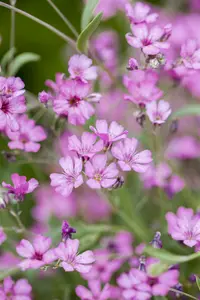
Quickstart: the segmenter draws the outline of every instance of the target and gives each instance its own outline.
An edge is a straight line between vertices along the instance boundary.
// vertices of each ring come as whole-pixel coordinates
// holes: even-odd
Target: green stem
[[[21,221],[20,217],[19,217],[18,213],[14,212],[16,211],[10,210],[9,211],[10,213],[14,219],[15,219],[16,223],[21,231],[22,233],[26,232],[26,229]]]
[[[59,9],[51,0],[47,0],[47,1],[49,4],[55,11],[60,17],[68,27],[74,35],[77,39],[78,37],[78,33],[74,27],[70,22]]]
[[[186,296],[192,299],[198,300],[199,299],[191,295],[178,290],[171,288],[170,291],[181,294],[182,295]]]
[[[10,37],[10,50],[13,49],[14,49],[15,45],[15,12],[13,9],[11,12],[11,22]],[[11,6],[14,7],[15,7],[16,2],[14,1],[13,3],[11,0]]]
[[[22,15],[23,15],[39,24],[53,32],[58,36],[62,38],[65,42],[69,43],[78,53],[79,51],[77,50],[76,43],[73,39],[72,39],[51,25],[30,14],[24,11],[12,6],[2,2],[1,0],[0,2],[0,6],[1,6],[14,11]]]

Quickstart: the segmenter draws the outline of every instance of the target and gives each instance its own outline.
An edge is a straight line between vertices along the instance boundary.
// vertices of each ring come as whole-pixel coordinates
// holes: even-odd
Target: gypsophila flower
[[[25,194],[28,194],[32,192],[37,188],[39,184],[37,180],[33,178],[28,181],[27,181],[25,176],[20,176],[20,175],[16,173],[11,175],[11,179],[13,183],[13,186],[4,182],[2,182],[2,186],[7,189],[8,189],[8,194],[13,194],[16,200],[23,201]]]
[[[87,282],[90,290],[89,290],[83,286],[80,286],[80,285],[76,287],[76,293],[78,297],[83,300],[95,300],[93,299],[100,300],[106,300],[110,299],[110,294],[111,296],[110,289],[110,285],[108,284],[105,285],[101,291],[101,282],[98,280],[91,280]]]
[[[196,69],[200,69],[200,48],[198,45],[197,41],[195,40],[189,39],[191,40],[186,41],[186,43],[182,45],[181,50],[181,54],[182,60],[186,68],[192,69],[190,68]]]
[[[90,271],[95,260],[93,252],[89,250],[82,253],[83,254],[78,254],[79,242],[77,239],[73,240],[71,239],[67,239],[65,243],[60,243],[58,247],[54,249],[54,254],[55,254],[57,258],[61,260],[60,266],[63,267],[66,272],[71,272],[76,270],[77,271],[81,273],[86,273]]]
[[[52,98],[51,94],[44,91],[43,91],[41,92],[40,92],[38,96],[39,100],[42,104],[47,104]]]
[[[141,2],[136,2],[134,6],[133,7],[130,3],[126,4],[125,9],[126,7],[126,14],[132,24],[148,23],[152,23],[156,21],[158,17],[158,14],[156,13],[149,14],[150,12],[150,6]]]
[[[132,169],[137,172],[141,173],[146,172],[149,166],[152,161],[152,155],[150,151],[146,150],[139,152],[136,151],[137,145],[138,145],[138,141],[134,138],[131,139],[127,138],[123,141],[121,141],[117,143],[113,146],[111,150],[114,157],[118,159],[118,163],[120,167],[123,171],[129,171]]]
[[[31,294],[32,290],[32,288],[30,284],[28,283],[27,279],[20,279],[15,282],[13,281],[11,277],[6,277],[3,282],[0,286],[0,299],[3,300],[31,300],[32,298]]]
[[[0,76],[0,95],[5,97],[8,98],[15,98],[24,94],[25,93],[24,86],[25,86],[22,80],[18,77],[8,77],[8,78]]]
[[[117,168],[115,163],[110,163],[112,164],[107,165],[107,155],[105,154],[99,154],[97,155],[96,155],[89,161],[85,164],[85,172],[89,179],[86,182],[89,187],[94,189],[107,188],[111,187],[116,181],[118,179],[116,178],[119,172]]]
[[[155,102],[155,101],[148,104],[147,104],[146,108],[146,112],[150,120],[153,124],[160,124],[158,125],[165,123],[165,122],[169,116],[170,116],[171,112],[170,104],[167,102],[163,100],[158,101],[160,102]]]
[[[38,269],[47,264],[51,263],[57,259],[53,249],[50,249],[51,242],[51,238],[42,236],[43,235],[38,235],[34,237],[33,243],[31,243],[27,240],[23,239],[16,248],[17,253],[22,257],[25,259],[19,264],[19,265],[22,270],[33,269]]]
[[[76,158],[76,157],[72,158],[68,156],[59,160],[59,163],[63,170],[63,174],[54,173],[50,175],[51,181],[51,186],[55,187],[55,190],[64,196],[69,196],[74,188],[78,188],[83,182],[83,178],[81,174],[82,168],[82,161],[80,158]]]

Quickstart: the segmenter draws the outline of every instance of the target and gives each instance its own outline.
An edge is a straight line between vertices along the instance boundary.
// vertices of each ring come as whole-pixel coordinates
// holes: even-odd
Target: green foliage
[[[190,104],[192,105],[187,105],[178,110],[172,114],[171,118],[179,118],[187,116],[199,116],[200,114],[200,105],[196,104]]]
[[[88,1],[85,5],[85,7],[82,15],[81,22],[81,30],[83,31],[89,23],[92,18],[94,10],[96,7],[99,1],[100,0],[92,0]]]
[[[23,65],[24,65],[31,62],[35,62],[39,60],[40,58],[40,56],[36,54],[26,52],[28,53],[23,53],[14,58],[10,64],[9,67],[8,75],[11,76],[15,76]]]

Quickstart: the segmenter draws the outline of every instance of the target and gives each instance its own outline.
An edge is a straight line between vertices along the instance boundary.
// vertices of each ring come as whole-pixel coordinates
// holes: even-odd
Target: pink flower
[[[129,171],[132,169],[137,172],[141,173],[146,172],[149,166],[152,161],[152,156],[150,151],[149,150],[145,150],[141,152],[136,152],[137,144],[138,146],[138,141],[134,138],[131,139],[127,138],[125,140],[115,144],[112,148],[111,150],[114,157],[118,159],[118,163],[122,170],[125,171]]]
[[[178,137],[174,138],[170,141],[166,150],[166,155],[168,159],[180,159],[182,160],[195,159],[199,157],[200,157],[200,145],[199,141],[192,136],[181,136],[183,137]]]
[[[175,286],[178,282],[179,272],[178,270],[170,270],[164,273],[163,273],[157,277],[149,277],[149,283],[151,286],[152,291],[152,295],[157,296],[166,296],[171,288]]]
[[[155,26],[148,30],[148,28],[146,24],[140,24],[138,25],[131,25],[131,30],[132,28],[133,35],[129,33],[126,36],[127,41],[132,47],[137,48],[141,48],[144,54],[151,55],[155,55],[161,52],[161,49],[168,49],[170,45],[166,42],[163,42],[162,39],[165,33],[165,31],[161,28],[159,26]]]
[[[166,219],[168,223],[168,232],[172,237],[175,240],[183,241],[184,244],[190,247],[192,247],[196,245],[200,240],[200,218],[199,214],[194,215],[194,214],[193,210],[189,208],[179,207],[176,216],[174,213],[168,212],[166,215]]]
[[[47,104],[48,101],[52,99],[52,98],[51,94],[44,91],[43,91],[39,93],[38,97],[40,102],[44,104]]]
[[[40,148],[40,144],[37,142],[41,142],[47,138],[47,136],[42,126],[36,126],[34,120],[28,119],[28,116],[24,115],[21,116],[17,118],[19,129],[17,132],[13,132],[8,128],[6,132],[8,137],[12,140],[8,143],[9,148],[12,149],[17,149],[22,150],[26,152],[38,152]]]
[[[59,163],[63,170],[63,174],[54,173],[50,175],[51,181],[51,186],[56,187],[55,190],[64,196],[69,196],[74,188],[78,188],[83,182],[83,178],[81,174],[82,168],[82,160],[79,158],[72,158],[68,156],[59,160]]]
[[[131,72],[131,76],[130,77],[126,76],[124,76],[123,82],[125,86],[128,90],[130,94],[131,95],[125,95],[124,99],[132,102],[138,105],[142,105],[143,106],[150,102],[155,101],[161,98],[163,94],[163,93],[156,85],[158,81],[158,76],[156,72],[151,70],[146,71],[140,70],[136,70]]]
[[[87,101],[87,97],[90,97],[89,92],[90,88],[90,84],[85,84],[79,81],[73,80],[69,80],[65,82],[65,84],[61,86],[60,93],[53,102],[53,108],[55,112],[59,115],[67,116],[68,118],[69,123],[73,124],[74,125],[84,124],[94,113],[94,109],[91,104]]]
[[[20,279],[16,281],[16,283],[13,281],[11,277],[6,277],[4,280],[2,285],[0,285],[0,299],[2,300],[6,300],[10,299],[13,300],[31,300],[32,298],[31,294],[32,288],[31,286],[26,279]]]
[[[1,226],[0,228],[0,245],[5,241],[7,237],[5,233],[4,232],[3,228]]]
[[[200,48],[199,48],[196,40],[194,40],[190,39],[189,41],[188,39],[186,43],[182,45],[181,50],[181,54],[182,60],[186,68],[193,69],[200,69]]]
[[[117,280],[119,286],[123,289],[122,296],[126,299],[143,300],[147,300],[151,298],[151,288],[148,283],[148,276],[142,271],[135,269],[131,269],[131,270],[128,274],[124,273],[120,275],[120,276]]]
[[[117,177],[119,171],[118,170],[115,163],[111,163],[110,165],[106,166],[107,160],[107,155],[105,154],[98,154],[100,155],[95,155],[92,159],[85,164],[85,172],[89,179],[87,180],[87,184],[89,187],[94,189],[107,188],[111,187],[116,181],[116,175]]]
[[[19,174],[15,173],[11,175],[11,179],[13,183],[13,186],[4,182],[2,182],[2,186],[7,189],[9,194],[14,194],[17,200],[22,201],[24,198],[25,194],[28,194],[32,192],[37,188],[39,184],[37,180],[33,178],[28,181],[26,181],[26,177],[24,176],[20,176]]]
[[[125,8],[125,4],[129,1],[127,0],[100,0],[95,10],[95,13],[103,12],[103,18],[106,19],[107,19],[115,15],[118,11],[119,10],[124,10]],[[86,0],[89,1],[91,0]]]
[[[146,23],[152,23],[156,21],[158,17],[158,15],[157,13],[149,14],[150,12],[150,6],[145,4],[141,2],[136,2],[136,3],[133,7],[130,3],[126,4],[125,9],[126,7],[126,14],[129,19],[131,23],[135,24]]]
[[[93,66],[92,65],[92,60],[90,59],[86,56],[82,54],[83,55],[74,55],[70,58],[69,62],[69,66],[68,70],[72,79],[76,79],[80,80],[85,83],[92,80],[96,80],[97,76],[97,67]]]
[[[24,96],[19,96],[15,98],[11,97],[11,98],[4,96],[0,96],[0,128],[1,130],[5,128],[7,126],[9,129],[13,131],[16,131],[20,128],[16,119],[16,115],[19,114],[24,113],[26,110],[25,100]]]
[[[82,159],[86,160],[92,157],[98,152],[99,152],[103,149],[104,145],[102,140],[100,140],[96,142],[97,137],[93,134],[88,132],[84,132],[81,137],[81,141],[74,135],[69,137],[68,140],[68,146],[69,150],[74,151],[78,154],[78,156],[84,158]]]
[[[89,290],[83,286],[80,286],[80,285],[76,287],[76,295],[82,300],[95,300],[93,299],[100,300],[106,300],[110,299],[110,288],[109,284],[106,284],[103,289],[102,291],[101,288],[101,282],[98,280],[92,280],[88,282],[88,287],[89,285],[90,290]]]
[[[25,86],[22,80],[18,77],[9,77],[7,78],[0,76],[0,95],[9,98],[15,98],[24,94],[25,93],[24,86]]]
[[[146,108],[146,112],[151,122],[155,124],[163,124],[167,119],[171,113],[171,111],[170,104],[167,102],[163,100],[158,101],[160,102],[155,102],[155,101],[148,104],[147,104]]]
[[[134,58],[130,58],[128,62],[127,70],[128,69],[130,71],[137,70],[139,67],[137,60]]]
[[[106,120],[97,120],[96,123],[96,128],[92,126],[90,126],[90,128],[98,137],[104,141],[105,146],[109,147],[112,143],[122,139],[126,138],[128,131],[126,130],[124,130],[124,128],[116,122],[115,121],[111,122],[110,126],[108,128],[108,124]]]
[[[69,239],[64,243],[60,243],[58,247],[54,249],[54,252],[58,259],[62,260],[60,264],[62,268],[63,267],[66,272],[71,272],[75,270],[81,273],[87,273],[91,270],[92,266],[92,265],[95,261],[94,255],[92,251],[89,250],[82,253],[83,254],[78,254],[79,242],[79,240],[75,239],[74,240],[70,239]]]
[[[42,236],[43,235],[37,235],[34,239],[32,244],[27,240],[23,239],[16,248],[17,253],[21,256],[25,258],[19,265],[22,270],[32,269],[36,269],[40,268],[45,265],[51,263],[57,259],[57,258],[54,253],[54,249],[49,249],[51,244],[51,238]]]

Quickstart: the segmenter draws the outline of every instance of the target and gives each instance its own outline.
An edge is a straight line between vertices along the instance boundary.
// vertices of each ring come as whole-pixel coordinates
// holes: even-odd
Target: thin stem
[[[69,28],[76,38],[77,38],[79,34],[78,33],[74,27],[67,18],[51,0],[47,0],[47,1],[50,5],[56,12],[64,22]]]
[[[15,219],[16,223],[21,231],[22,232],[26,232],[26,229],[21,221],[20,217],[19,217],[18,213],[14,212],[16,211],[10,210],[9,211],[10,213],[14,219]]]
[[[186,296],[192,299],[198,300],[199,299],[191,295],[178,290],[171,288],[170,291],[181,294],[182,295]]]
[[[22,15],[23,15],[39,24],[45,27],[56,34],[57,36],[61,37],[64,41],[68,43],[78,52],[76,45],[76,42],[72,39],[51,25],[30,14],[24,11],[12,6],[2,2],[1,0],[0,2],[0,6],[1,6],[14,11]]]
[[[10,38],[10,50],[13,49],[14,49],[15,45],[15,12],[13,9],[11,12],[11,23]],[[14,8],[16,3],[15,1],[13,2],[11,1],[12,8],[13,6]]]

